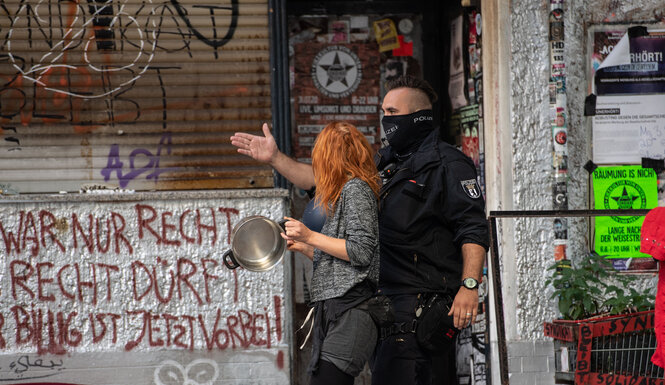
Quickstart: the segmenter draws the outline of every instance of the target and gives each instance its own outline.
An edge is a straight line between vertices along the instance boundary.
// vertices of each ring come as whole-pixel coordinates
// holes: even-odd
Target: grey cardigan
[[[314,249],[313,260],[313,272],[311,292],[313,302],[340,297],[357,284],[368,278],[374,285],[378,285],[379,269],[378,210],[377,200],[368,184],[357,177],[346,182],[342,190],[341,195],[334,208],[333,214],[329,215],[321,231],[322,234],[335,238],[342,238],[346,240],[346,249],[350,262],[345,261],[325,253],[318,249]]]

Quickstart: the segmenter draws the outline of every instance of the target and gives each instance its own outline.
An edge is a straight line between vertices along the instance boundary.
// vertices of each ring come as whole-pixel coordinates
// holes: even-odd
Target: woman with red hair
[[[326,212],[326,220],[320,232],[312,231],[300,221],[287,217],[285,237],[289,250],[300,252],[313,260],[313,271],[311,293],[314,316],[313,321],[312,357],[308,370],[311,374],[311,385],[336,384],[354,384],[354,378],[361,372],[374,350],[377,341],[378,333],[375,323],[367,312],[355,307],[375,294],[379,275],[378,208],[379,177],[373,159],[373,152],[366,138],[350,123],[334,122],[327,125],[317,137],[312,153],[312,166],[316,184],[315,203]]]

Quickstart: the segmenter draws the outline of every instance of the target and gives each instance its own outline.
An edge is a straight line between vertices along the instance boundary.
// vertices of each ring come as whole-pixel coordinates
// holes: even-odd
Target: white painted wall
[[[283,190],[257,190],[91,195],[23,196],[3,199],[0,206],[0,381],[59,382],[78,384],[182,384],[186,383],[231,384],[289,384],[291,361],[290,340],[291,321],[290,252],[272,271],[253,272],[242,269],[230,270],[222,265],[221,256],[229,247],[230,233],[235,223],[250,215],[262,215],[277,221],[287,214],[287,193]]]
[[[552,147],[548,93],[550,66],[548,39],[550,0],[483,0],[483,6],[485,123],[487,195],[488,210],[552,210]],[[543,336],[543,322],[558,317],[555,300],[548,299],[551,293],[542,283],[550,275],[545,269],[554,262],[552,218],[544,219],[500,220],[500,234],[503,307],[509,355],[513,357],[523,356],[529,358],[529,362],[511,360],[511,383],[553,383],[551,351],[547,346],[552,340]],[[662,0],[564,0],[565,54],[567,85],[569,175],[568,196],[570,209],[588,209],[588,173],[582,167],[591,157],[591,136],[589,124],[583,114],[584,100],[587,95],[586,59],[587,29],[592,23],[611,22],[662,22],[665,15]],[[588,249],[589,242],[586,219],[569,220],[569,242],[567,254],[573,261]],[[496,336],[493,332],[492,359],[493,380],[499,384]],[[655,276],[644,276],[644,289],[655,287]],[[515,372],[526,371],[528,366],[532,376],[519,376]],[[544,355],[544,360],[536,362],[538,354]],[[537,374],[550,371],[547,377]]]
[[[510,128],[512,135],[513,193],[512,206],[519,210],[552,209],[552,149],[548,97],[549,64],[548,29],[549,1],[514,0],[511,9],[512,34],[511,39],[511,123]],[[569,209],[588,209],[588,172],[582,168],[591,157],[591,136],[589,123],[583,115],[584,100],[587,95],[586,59],[587,26],[604,21],[625,22],[653,21],[662,20],[664,10],[662,1],[654,0],[622,1],[610,0],[565,0],[565,45],[568,109],[570,114],[568,131],[569,175],[568,187]],[[511,336],[518,339],[542,339],[542,322],[556,316],[554,304],[544,293],[543,280],[550,275],[545,269],[554,262],[552,219],[536,220],[515,220],[515,247],[514,254],[516,270],[506,272],[506,278],[517,281],[519,286],[512,295],[506,295],[508,309],[515,309],[517,322],[512,327]],[[587,251],[589,243],[586,219],[570,220],[568,257],[573,260]]]

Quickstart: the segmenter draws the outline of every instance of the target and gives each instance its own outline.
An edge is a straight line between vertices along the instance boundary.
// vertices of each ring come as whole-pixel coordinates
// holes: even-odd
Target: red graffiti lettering
[[[209,239],[212,245],[216,244],[219,232],[215,210],[211,208],[204,209],[186,210],[179,215],[169,211],[165,211],[160,214],[153,206],[138,203],[135,207],[137,219],[138,235],[139,239],[152,238],[159,244],[179,247],[182,243],[193,244],[202,244],[205,239]],[[230,242],[230,234],[232,230],[231,214],[237,215],[239,211],[233,208],[222,208],[217,210],[225,214],[227,221],[226,226],[229,237],[228,242]]]
[[[31,253],[32,256],[37,256],[39,252],[40,244],[38,238],[38,233],[35,222],[32,212],[27,212],[25,224],[23,232],[21,247],[25,251],[28,240],[31,244],[32,242]],[[29,232],[31,235],[29,236]]]
[[[157,275],[156,266],[153,266],[152,269],[154,288],[155,294],[159,302],[163,303],[167,303],[171,301],[176,283],[174,272],[171,270],[168,271],[169,277],[170,278],[169,291],[167,296],[163,296],[160,291],[159,286],[159,282],[161,281]],[[166,267],[168,266],[167,261],[157,257],[157,264]]]
[[[12,287],[12,293],[14,300],[18,299],[17,296],[17,287],[21,288],[33,299],[35,295],[34,292],[27,286],[26,281],[31,277],[34,272],[34,268],[29,263],[17,260],[10,261],[10,272]],[[21,274],[20,275],[17,266],[22,267],[20,270]]]
[[[276,295],[273,297],[275,310],[276,320],[276,334],[279,342],[282,338],[281,305],[281,297],[280,297]]]
[[[231,214],[238,215],[239,211],[237,209],[231,208],[219,208],[219,211],[225,214],[227,219],[227,243],[231,244],[232,225],[231,218]]]
[[[133,298],[138,301],[147,295],[151,290],[153,283],[153,279],[151,274],[147,267],[143,263],[138,261],[134,261],[131,265],[132,271],[132,280]],[[146,277],[150,280],[148,284],[145,287],[144,291],[139,295],[139,293],[137,290],[137,284],[143,280],[137,279],[137,268],[139,268],[144,272]]]
[[[269,342],[271,338],[270,317],[268,313],[256,313],[240,309],[236,313],[226,316],[222,315],[221,309],[217,308],[211,320],[210,313],[205,314],[198,314],[196,317],[189,315],[156,314],[145,310],[127,311],[130,322],[137,322],[141,324],[138,335],[132,340],[126,343],[125,350],[130,351],[143,344],[150,347],[179,348],[193,350],[197,340],[201,341],[203,348],[207,350],[223,350],[229,348],[247,348],[253,346],[265,346],[270,347]],[[281,331],[281,322],[276,317],[271,321],[280,326],[277,330]],[[280,335],[277,340],[282,340]]]
[[[83,302],[89,302],[93,305],[97,305],[100,288],[106,291],[106,302],[112,302],[111,282],[114,278],[111,273],[119,273],[119,267],[100,263],[93,263],[83,267],[78,263],[63,265],[54,275],[55,265],[51,262],[44,262],[38,263],[34,266],[27,262],[18,260],[12,260],[9,267],[12,289],[12,295],[15,300],[19,300],[19,293],[24,293],[31,299],[37,297],[38,301],[53,302],[60,296],[67,299]],[[101,268],[102,276],[98,278],[98,272]]]
[[[161,303],[167,304],[173,300],[174,292],[179,300],[188,299],[193,299],[200,305],[213,302],[210,291],[210,282],[219,279],[218,275],[212,274],[212,270],[221,265],[217,261],[205,258],[196,263],[187,258],[178,258],[173,266],[164,258],[158,257],[155,265],[147,265],[140,261],[131,262],[131,281],[133,297],[136,301],[156,299]]]
[[[173,240],[169,239],[169,232],[177,229],[176,226],[168,223],[168,219],[174,214],[171,212],[167,211],[162,214],[162,240],[165,244],[169,245],[173,245],[180,246],[181,242],[180,240]]]
[[[106,228],[105,232],[106,236],[106,240],[103,244],[100,239],[100,234],[102,229],[99,218],[96,218],[95,233],[95,238],[98,251],[104,254],[108,252],[111,244],[111,222],[109,218],[106,219]]]
[[[197,269],[194,263],[189,260],[185,258],[179,258],[177,264],[178,290],[179,297],[182,299],[183,297],[181,287],[181,283],[184,282],[185,286],[189,288],[192,293],[197,300],[199,304],[202,304],[202,301],[197,291],[194,286],[190,283],[189,279],[196,273]],[[185,265],[189,267],[187,272],[184,267]],[[204,279],[205,282],[205,276]]]
[[[89,252],[92,253],[94,249],[93,236],[93,218],[92,214],[88,214],[89,229],[89,233],[86,237],[85,231],[83,230],[76,213],[72,213],[72,230],[73,244],[75,249],[78,249],[78,241],[77,232],[80,232],[81,235]]]
[[[96,314],[90,313],[89,315],[90,327],[93,343],[98,343],[102,341],[110,328],[111,330],[111,343],[115,344],[117,341],[117,323],[121,317],[119,314],[107,313],[100,313]]]
[[[133,254],[133,249],[128,239],[123,233],[126,223],[124,217],[118,213],[112,212],[112,220],[114,232],[113,238],[115,243],[115,253],[120,255],[120,240],[124,243],[128,250],[130,255]]]
[[[215,216],[213,209],[210,209],[210,213],[212,218],[212,224],[210,225],[203,224],[201,218],[200,210],[198,208],[196,211],[196,225],[198,236],[197,243],[202,245],[202,230],[206,230],[214,235],[212,236],[211,243],[213,246],[216,242],[217,238],[217,230]]]
[[[146,316],[147,320],[147,326],[148,334],[149,346],[154,347],[159,347],[164,345],[164,340],[158,337],[154,340],[154,335],[159,335],[160,331],[160,328],[156,326],[157,322],[152,321],[157,321],[161,318],[157,315],[149,314],[148,312]]]
[[[105,254],[110,248],[112,236],[116,245],[116,253],[119,253],[121,240],[126,245],[131,255],[132,249],[127,238],[123,233],[125,225],[124,217],[116,213],[112,213],[111,216],[101,220],[88,213],[87,227],[82,225],[77,214],[73,212],[72,217],[72,239],[74,248],[78,250],[80,237],[83,241],[85,247],[89,253],[99,252]],[[105,235],[105,240],[99,237]]]
[[[32,212],[20,211],[18,220],[13,221],[19,224],[15,233],[5,228],[0,220],[0,232],[2,236],[7,254],[14,253],[18,255],[29,249],[31,256],[38,256],[41,247],[48,248],[46,240],[48,235],[52,244],[56,245],[61,251],[65,252],[65,247],[52,230],[56,223],[56,219],[54,215],[47,211],[41,210],[38,215],[40,221],[36,222]]]
[[[227,322],[228,333],[230,337],[232,344],[233,348],[237,348],[236,342],[236,338],[239,342],[238,344],[244,348],[248,347],[249,343],[235,330],[238,325],[238,317],[232,315],[232,316],[227,317]]]
[[[38,296],[39,300],[44,301],[55,301],[55,296],[52,294],[44,294],[43,288],[44,284],[48,284],[53,282],[53,278],[43,278],[42,273],[42,267],[52,268],[54,263],[48,262],[38,263],[36,267],[37,273],[37,288]]]
[[[58,246],[58,247],[62,252],[66,251],[64,246],[57,237],[52,231],[52,227],[56,225],[56,220],[55,216],[51,213],[42,209],[39,213],[41,234],[41,239],[42,245],[45,249],[47,247],[46,240],[46,234],[49,235],[52,243]],[[50,219],[50,223],[46,223],[46,219]]]
[[[17,345],[32,344],[37,350],[37,354],[66,354],[66,347],[77,347],[80,343],[82,339],[82,333],[77,329],[72,326],[74,320],[78,312],[71,312],[67,314],[60,312],[54,313],[50,310],[45,310],[32,308],[30,311],[21,306],[16,305],[10,309],[14,316],[15,326],[15,340]],[[43,336],[47,337],[46,342]]]
[[[111,302],[112,298],[111,281],[112,283],[111,273],[112,271],[117,273],[118,271],[119,273],[119,267],[114,265],[109,265],[102,263],[97,263],[96,266],[97,266],[103,270],[106,274],[106,279],[105,277],[106,285],[106,291],[107,295],[106,298],[106,302]]]
[[[181,215],[179,221],[179,232],[181,236],[186,242],[190,244],[195,242],[197,240],[196,239],[185,234],[184,229],[185,229],[184,222],[189,213],[191,213],[191,210],[185,210]]]
[[[5,321],[4,317],[0,312],[0,349],[4,349],[6,346],[6,341],[3,335],[2,336],[2,331],[4,328],[4,321]]]
[[[212,259],[202,258],[201,262],[203,269],[203,273],[202,271],[203,276],[206,296],[206,302],[209,303],[211,302],[209,287],[209,281],[219,279],[219,276],[211,274],[209,271],[207,263],[213,264],[213,268],[218,266],[219,264],[218,262]]]
[[[25,212],[21,211],[20,219],[18,229],[18,234],[15,236],[13,232],[9,231],[6,231],[4,227],[2,222],[0,220],[0,231],[2,234],[5,245],[5,247],[7,254],[11,254],[12,250],[12,245],[18,255],[21,251],[20,242],[19,242],[23,225],[24,217],[24,213]]]
[[[204,321],[203,315],[199,314],[198,319],[207,349],[211,351],[214,347],[214,344],[217,343],[220,349],[225,349],[228,345],[228,334],[226,331],[222,331],[218,330],[219,321],[221,317],[221,313],[220,309],[217,309],[215,321],[212,332],[209,334]],[[219,343],[219,334],[225,334],[225,342],[222,344]]]
[[[145,320],[145,311],[127,311],[127,315],[131,317],[132,316],[138,316],[143,315],[144,317],[143,328],[142,326],[141,331],[138,337],[134,340],[127,342],[125,346],[125,350],[128,351],[132,350],[141,343],[142,340],[145,335],[145,331],[147,322]]]
[[[135,207],[136,209],[139,234],[139,239],[144,239],[144,228],[157,239],[157,245],[162,243],[159,233],[149,225],[156,219],[157,215],[156,210],[152,207],[147,205],[137,204]],[[151,216],[147,219],[144,218],[144,211],[148,211]]]

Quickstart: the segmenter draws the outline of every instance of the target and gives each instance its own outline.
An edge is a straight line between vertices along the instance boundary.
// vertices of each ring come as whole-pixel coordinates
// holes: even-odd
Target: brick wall
[[[547,385],[554,384],[554,371],[555,373],[553,344],[549,341],[527,341],[523,342],[509,342],[507,347],[510,385]]]

